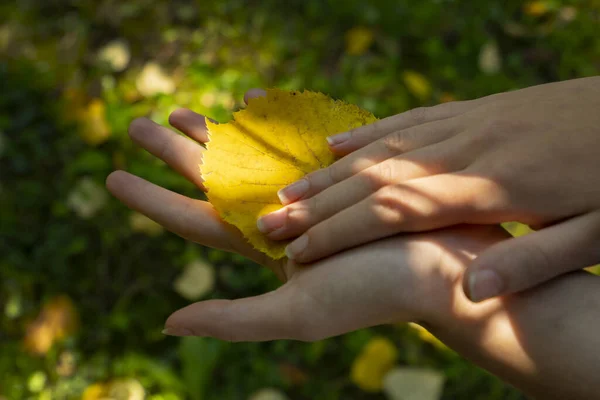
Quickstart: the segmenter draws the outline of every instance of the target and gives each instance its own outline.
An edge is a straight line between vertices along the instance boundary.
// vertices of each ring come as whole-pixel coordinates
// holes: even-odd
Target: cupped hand
[[[299,237],[286,248],[288,256],[299,262],[310,262],[354,246],[401,232],[423,231],[461,223],[484,224],[519,221],[541,229],[536,233],[501,243],[485,252],[470,266],[465,278],[465,288],[473,301],[522,290],[571,270],[590,266],[600,261],[600,161],[600,76],[538,86],[470,101],[448,103],[429,108],[419,108],[328,138],[331,150],[344,157],[329,167],[312,173],[281,191],[280,195],[284,208],[261,218],[257,223],[260,229],[274,240]]]
[[[274,261],[252,249],[237,229],[222,221],[209,203],[181,196],[123,171],[116,171],[107,178],[107,188],[127,206],[144,214],[180,236],[204,245],[241,254],[273,270],[285,283],[276,290],[259,296],[234,300],[212,300],[195,303],[174,313],[167,319],[165,333],[180,336],[192,335],[209,336],[232,341],[259,341],[277,339],[315,340],[374,325],[397,322],[436,320],[437,311],[445,308],[466,262],[485,247],[505,238],[505,234],[494,227],[461,227],[425,235],[397,236],[350,250],[310,265],[299,266],[292,260]],[[204,148],[199,144],[208,140],[203,116],[184,109],[173,112],[169,123],[187,135],[189,139],[146,119],[138,119],[131,124],[130,135],[133,140],[202,189],[202,181],[197,168]]]

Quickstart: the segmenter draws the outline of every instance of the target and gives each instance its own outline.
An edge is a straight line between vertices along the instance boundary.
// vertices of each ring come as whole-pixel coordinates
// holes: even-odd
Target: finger
[[[279,339],[299,339],[299,333],[303,329],[296,323],[301,319],[294,317],[294,308],[289,290],[284,286],[277,290],[258,296],[234,300],[211,300],[196,303],[177,311],[168,318],[165,324],[165,334],[176,336],[207,336],[233,342],[246,341],[263,341]]]
[[[256,88],[254,88],[247,91],[244,96],[244,101],[247,105],[251,99],[259,97],[262,97],[266,96],[266,91],[262,89]]]
[[[172,126],[185,134],[189,137],[200,143],[205,143],[209,140],[207,127],[206,124],[206,117],[183,107],[172,112],[169,117],[169,122]]]
[[[142,213],[172,232],[184,238],[210,247],[238,253],[262,264],[268,263],[263,254],[253,250],[237,229],[221,220],[212,205],[206,202],[192,199],[170,191],[123,171],[116,171],[108,176],[106,183],[108,190],[117,198],[130,208]]]
[[[600,211],[576,217],[536,232],[500,243],[481,254],[465,272],[463,286],[466,294],[472,301],[480,301],[497,296],[525,290],[567,272],[584,268],[600,262]]]
[[[205,190],[202,181],[199,165],[202,159],[203,148],[196,143],[187,138],[178,134],[167,128],[161,126],[146,118],[138,118],[131,123],[129,129],[129,134],[133,141],[166,163],[173,169],[203,190]]]
[[[308,199],[299,201],[288,205],[272,213],[262,216],[257,222],[258,229],[271,239],[276,240],[288,239],[300,235],[313,226],[331,217],[342,210],[359,202],[375,192],[385,186],[431,175],[460,170],[464,167],[457,152],[443,143],[427,147],[404,155],[391,158],[368,168],[330,187]]]
[[[309,198],[327,188],[389,158],[409,153],[420,148],[442,142],[461,129],[457,120],[443,122],[433,122],[394,132],[379,140],[337,161],[329,167],[315,171],[307,175],[302,179],[282,189],[277,193],[283,205],[299,200]]]
[[[461,223],[467,221],[475,188],[465,184],[464,178],[459,174],[442,174],[429,177],[417,179],[400,184],[386,186],[354,205],[343,210],[311,228],[286,247],[287,258],[303,263],[310,262],[352,247],[400,232],[411,232],[428,230]]]
[[[437,121],[445,120],[459,115],[468,111],[477,104],[476,100],[444,103],[433,107],[426,107],[416,108],[403,113],[391,116],[368,125],[363,126],[337,135],[331,136],[327,139],[330,146],[331,150],[340,155],[344,155],[352,152],[392,133],[402,131],[414,127]],[[424,135],[435,133],[433,130],[421,132]]]

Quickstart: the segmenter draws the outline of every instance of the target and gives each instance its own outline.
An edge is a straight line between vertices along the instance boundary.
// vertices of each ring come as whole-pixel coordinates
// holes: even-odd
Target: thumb
[[[529,288],[562,274],[594,265],[600,261],[600,247],[598,243],[600,236],[600,210],[592,213],[582,215],[527,235],[501,242],[481,254],[466,270],[463,279],[463,288],[467,297],[476,302],[500,295],[516,292]]]
[[[302,328],[299,323],[303,319],[291,312],[298,309],[290,304],[293,300],[289,286],[285,285],[274,291],[258,296],[234,300],[211,300],[195,303],[177,311],[168,318],[165,324],[164,334],[175,336],[207,336],[234,342],[243,341],[263,341],[281,339],[301,339],[302,333]]]

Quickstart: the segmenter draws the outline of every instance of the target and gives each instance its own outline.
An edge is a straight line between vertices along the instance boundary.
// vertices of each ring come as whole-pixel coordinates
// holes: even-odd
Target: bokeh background
[[[103,186],[106,177],[113,169],[125,169],[167,188],[198,198],[203,194],[156,159],[132,145],[126,134],[129,121],[143,115],[164,124],[170,111],[184,106],[222,121],[227,120],[248,88],[259,87],[318,90],[361,106],[382,117],[418,106],[472,98],[546,82],[600,74],[600,1],[408,0],[202,0],[5,0],[0,3],[0,399],[150,399],[154,400],[203,399],[402,399],[416,381],[423,392],[413,399],[523,399],[520,393],[467,362],[417,326],[402,325],[363,330],[312,344],[289,341],[232,344],[209,339],[176,339],[160,334],[166,317],[175,310],[201,298],[237,298],[271,290],[279,285],[271,273],[240,257],[188,243],[112,199]],[[522,234],[527,228],[511,226]]]

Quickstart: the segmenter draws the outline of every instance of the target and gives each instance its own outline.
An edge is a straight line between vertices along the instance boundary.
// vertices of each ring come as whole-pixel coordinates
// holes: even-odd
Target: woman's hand
[[[394,237],[345,252],[311,265],[298,266],[295,262],[286,260],[274,261],[252,249],[236,228],[223,222],[209,203],[181,196],[122,171],[116,171],[107,178],[107,188],[118,198],[130,207],[146,215],[180,236],[201,244],[241,254],[273,270],[285,283],[275,291],[255,297],[235,300],[211,300],[193,304],[173,314],[166,323],[166,333],[174,335],[194,335],[211,336],[232,341],[247,340],[259,341],[284,338],[306,340],[314,340],[374,325],[396,322],[427,321],[434,314],[462,271],[462,266],[473,253],[504,238],[505,234],[494,227],[480,228],[464,227],[432,234]],[[204,148],[198,144],[208,140],[203,117],[188,110],[177,110],[170,116],[170,123],[195,140],[190,140],[146,119],[138,119],[131,124],[130,135],[134,141],[161,159],[202,189],[202,181],[197,168]]]
[[[272,239],[287,239],[303,235],[287,247],[288,256],[299,262],[310,262],[348,248],[400,232],[423,231],[460,223],[493,224],[509,221],[519,221],[542,229],[537,233],[501,243],[482,254],[469,269],[464,282],[472,299],[477,300],[522,290],[570,270],[591,266],[600,260],[600,150],[600,76],[539,86],[491,96],[476,100],[442,104],[435,107],[417,109],[329,138],[332,151],[344,157],[329,167],[312,173],[281,191],[280,197],[287,206],[258,220],[258,227]]]
[[[242,254],[272,269],[285,283],[275,291],[255,297],[235,300],[212,300],[196,303],[174,313],[166,322],[166,333],[174,335],[204,335],[234,341],[258,341],[285,338],[311,341],[378,324],[412,321],[424,322],[445,342],[480,365],[528,393],[545,399],[596,398],[600,389],[593,369],[598,364],[600,292],[598,279],[583,273],[570,274],[521,294],[474,304],[468,301],[461,290],[461,279],[465,266],[480,253],[505,239],[508,235],[496,226],[462,226],[422,234],[400,235],[352,249],[310,265],[299,266],[292,261],[274,262],[251,248],[237,230],[220,219],[210,204],[178,195],[122,171],[109,175],[107,186],[112,193],[130,207],[145,214],[179,235],[202,244]],[[135,141],[201,187],[197,166],[203,150],[201,146],[147,120],[136,120],[131,127],[130,134]],[[187,110],[177,110],[171,117],[171,124],[198,142],[207,141],[204,118]]]

